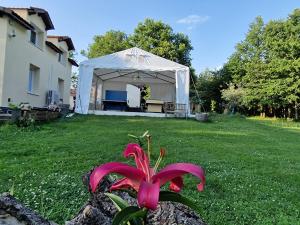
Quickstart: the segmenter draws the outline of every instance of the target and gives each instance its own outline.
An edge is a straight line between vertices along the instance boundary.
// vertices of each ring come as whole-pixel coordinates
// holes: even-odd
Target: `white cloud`
[[[186,17],[182,18],[177,21],[177,23],[182,24],[188,25],[187,29],[189,30],[193,29],[196,25],[205,23],[206,22],[211,18],[208,16],[193,15],[189,15]]]

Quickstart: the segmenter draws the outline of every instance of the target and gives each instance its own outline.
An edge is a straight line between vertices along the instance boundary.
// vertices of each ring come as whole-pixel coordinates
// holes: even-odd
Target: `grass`
[[[15,196],[46,217],[62,224],[76,214],[82,205],[88,198],[88,194],[81,182],[81,176],[94,166],[109,161],[126,161],[122,156],[122,150],[129,140],[127,133],[142,134],[145,130],[149,130],[153,137],[154,149],[158,150],[159,146],[166,147],[168,154],[163,164],[175,162],[189,162],[199,164],[205,168],[207,176],[207,183],[206,190],[200,193],[196,191],[197,180],[190,176],[185,177],[185,187],[183,193],[197,201],[201,209],[201,217],[210,225],[231,224],[288,224],[296,225],[300,223],[300,123],[274,120],[260,120],[256,118],[246,119],[241,117],[217,116],[209,123],[201,123],[190,120],[186,120],[122,117],[78,116],[74,118],[43,125],[39,130],[31,131],[23,131],[11,125],[0,126],[0,192],[8,191],[13,187]]]

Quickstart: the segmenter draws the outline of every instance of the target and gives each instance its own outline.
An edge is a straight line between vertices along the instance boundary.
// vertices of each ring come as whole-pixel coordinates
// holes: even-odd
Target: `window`
[[[39,82],[39,77],[40,69],[37,67],[31,64],[30,65],[29,71],[28,86],[28,92],[32,94],[37,94],[38,90]]]
[[[59,52],[58,59],[58,60],[61,64],[66,65],[66,53],[64,52],[60,53]]]
[[[58,91],[60,98],[59,96],[60,102],[63,102],[64,90],[64,80],[60,78],[58,78]]]
[[[36,36],[37,36],[35,31],[31,30],[30,36],[30,40],[35,46],[36,44]]]
[[[34,28],[34,30],[31,30],[30,33],[30,42],[36,46],[37,47],[41,49],[43,48],[44,36],[44,32],[36,26],[33,23],[32,25]]]
[[[61,62],[62,61],[63,53],[59,53],[58,57],[58,61]]]

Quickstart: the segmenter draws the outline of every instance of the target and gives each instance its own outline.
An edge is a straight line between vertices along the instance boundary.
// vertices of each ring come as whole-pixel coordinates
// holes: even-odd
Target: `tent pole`
[[[101,79],[97,74],[96,77],[102,81],[104,80],[102,79]]]
[[[170,77],[159,72],[155,72],[158,74],[171,79],[175,81],[175,78]]]
[[[103,110],[104,108],[102,99],[103,100],[104,99],[103,95],[104,97],[104,80],[102,80],[101,94],[101,101],[100,110]]]
[[[103,81],[105,81],[113,79],[124,76],[137,72],[139,71],[137,70],[135,71],[130,72],[123,74],[121,74],[118,70],[119,75],[118,76],[106,79],[103,79]]]
[[[169,83],[174,84],[176,83],[163,79],[158,77],[144,71],[140,71],[140,72],[150,76],[156,78],[160,80],[162,80]]]
[[[95,95],[94,99],[95,97],[94,102],[94,110],[96,110],[97,97],[98,89],[98,78],[97,76],[96,82]]]
[[[110,72],[98,75],[96,76],[98,77],[107,75],[112,74],[116,72],[119,72],[119,70],[115,70],[115,71]]]

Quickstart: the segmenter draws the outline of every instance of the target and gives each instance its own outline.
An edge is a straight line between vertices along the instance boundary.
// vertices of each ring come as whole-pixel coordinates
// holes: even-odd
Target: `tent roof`
[[[81,66],[91,66],[96,69],[101,69],[99,68],[108,69],[120,69],[118,70],[124,69],[128,70],[129,69],[141,70],[158,71],[172,71],[184,69],[188,69],[188,67],[172,61],[166,59],[153,54],[136,47],[128,49],[118,52],[100,57],[91,59],[81,62]]]

